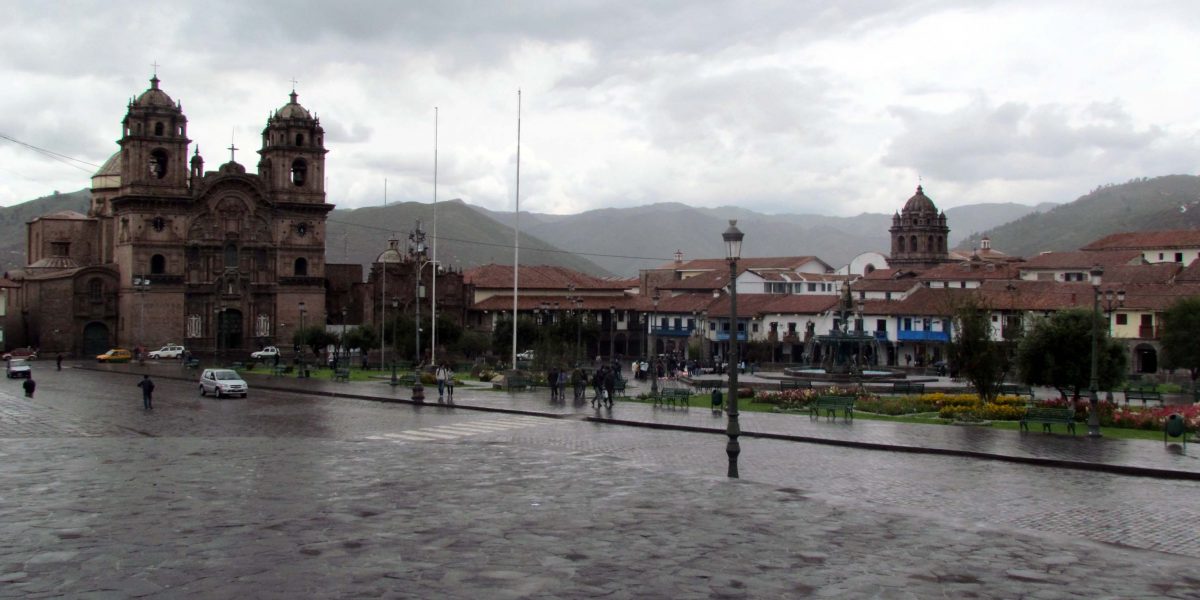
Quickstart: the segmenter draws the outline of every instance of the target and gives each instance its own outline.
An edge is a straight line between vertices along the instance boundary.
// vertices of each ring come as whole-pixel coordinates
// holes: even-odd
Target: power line
[[[18,140],[0,132],[0,139],[6,140],[42,154],[52,159],[85,172],[91,173],[95,169],[100,168],[100,165],[79,159],[37,146]],[[92,169],[86,168],[74,163],[80,163],[92,167]]]

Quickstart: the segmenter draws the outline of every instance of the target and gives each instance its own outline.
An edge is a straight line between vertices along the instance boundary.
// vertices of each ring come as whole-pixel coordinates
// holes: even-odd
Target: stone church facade
[[[129,103],[116,152],[92,178],[92,203],[87,215],[65,212],[40,217],[28,224],[27,267],[8,274],[21,285],[10,309],[10,326],[15,324],[26,342],[47,352],[70,352],[84,357],[114,347],[153,349],[167,343],[182,343],[195,353],[226,352],[233,356],[269,344],[290,344],[293,332],[301,326],[325,324],[325,220],[333,205],[326,203],[324,132],[317,118],[297,102],[296,93],[267,119],[255,173],[236,162],[232,144],[230,161],[207,173],[198,148],[189,154],[188,123],[180,103],[173,101],[153,77],[149,88]]]
[[[901,211],[893,216],[892,225],[889,231],[891,235],[891,251],[888,260],[889,267],[905,270],[924,270],[950,260],[947,244],[950,230],[947,224],[945,213],[939,211],[930,198],[924,194],[922,186],[918,186],[915,194],[909,198]]]

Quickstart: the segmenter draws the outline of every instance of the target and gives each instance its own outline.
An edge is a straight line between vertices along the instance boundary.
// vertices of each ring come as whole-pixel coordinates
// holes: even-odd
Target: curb
[[[868,450],[963,457],[1048,467],[1175,480],[1200,481],[1200,472],[1170,470],[1148,467],[999,454],[957,449],[899,445],[798,435],[741,431],[741,437],[845,447]],[[415,407],[453,408],[476,411],[539,417],[560,420],[579,417],[575,415],[552,414],[538,411],[471,405],[415,401],[409,398],[394,398],[321,390],[301,390],[282,386],[257,385],[258,388],[278,392],[411,405]],[[584,416],[583,421],[630,427],[721,435],[726,435],[726,430],[711,427],[649,422],[591,416]],[[77,365],[79,369],[137,376],[143,373],[109,370]],[[193,379],[170,375],[155,375],[164,379],[187,381]]]

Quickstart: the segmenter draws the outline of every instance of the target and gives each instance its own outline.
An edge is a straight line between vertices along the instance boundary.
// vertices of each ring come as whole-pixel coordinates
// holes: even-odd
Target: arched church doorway
[[[1155,373],[1158,369],[1157,360],[1157,351],[1152,345],[1146,344],[1140,344],[1134,349],[1135,359],[1135,372],[1140,373]]]
[[[243,316],[240,310],[234,309],[226,309],[220,313],[218,339],[219,350],[241,349],[243,345]]]
[[[82,352],[84,357],[93,357],[103,353],[111,348],[110,335],[109,329],[104,323],[98,322],[93,322],[86,324],[83,330],[83,341]]]

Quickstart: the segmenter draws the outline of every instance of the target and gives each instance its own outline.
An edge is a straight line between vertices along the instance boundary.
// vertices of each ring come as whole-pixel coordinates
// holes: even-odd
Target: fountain
[[[843,292],[838,311],[840,324],[825,335],[815,336],[816,344],[820,354],[819,367],[785,368],[783,373],[788,377],[847,382],[860,382],[865,379],[904,377],[901,373],[888,370],[865,369],[864,348],[870,348],[875,341],[874,336],[862,330],[861,324],[851,330],[849,325],[852,316],[857,316],[856,322],[860,324],[863,310],[863,303],[861,298],[856,305],[852,300],[849,283],[843,284]],[[810,322],[806,338],[812,339],[812,326]]]

